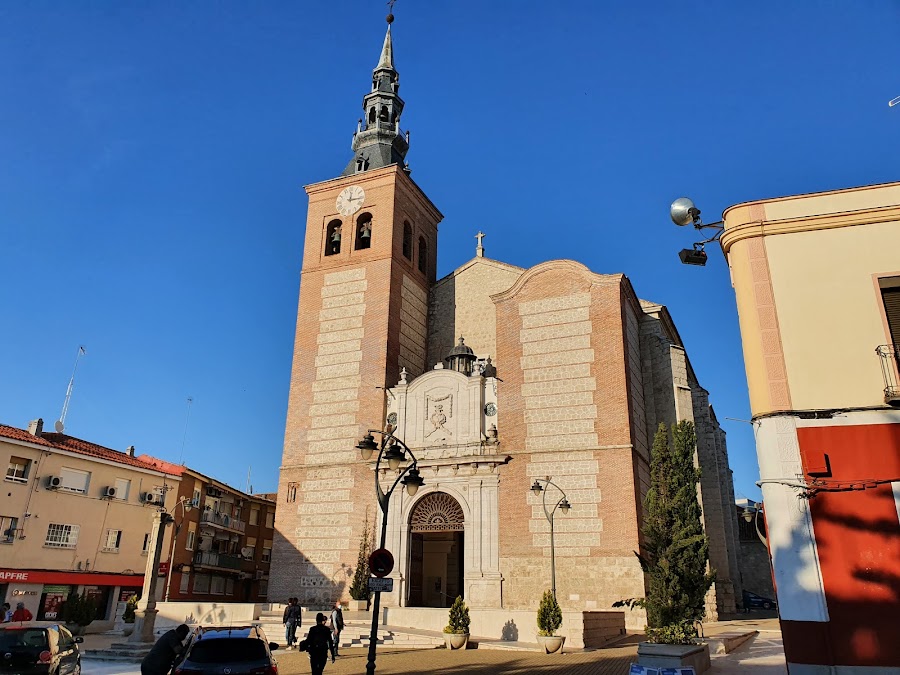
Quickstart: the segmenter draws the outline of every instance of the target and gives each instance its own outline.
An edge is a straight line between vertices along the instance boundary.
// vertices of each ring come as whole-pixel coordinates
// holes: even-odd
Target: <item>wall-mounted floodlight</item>
[[[702,266],[706,264],[708,257],[704,249],[705,244],[713,241],[717,241],[724,229],[721,221],[710,224],[704,224],[700,217],[700,211],[691,199],[682,197],[675,200],[670,206],[670,217],[675,224],[679,226],[691,225],[699,231],[708,228],[716,229],[716,233],[712,237],[695,243],[691,249],[682,249],[679,253],[681,263]]]

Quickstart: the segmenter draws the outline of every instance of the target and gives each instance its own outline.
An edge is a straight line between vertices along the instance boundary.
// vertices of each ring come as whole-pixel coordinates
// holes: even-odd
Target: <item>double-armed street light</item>
[[[363,461],[370,461],[377,449],[378,453],[374,471],[376,495],[379,506],[383,514],[379,549],[385,549],[389,501],[396,487],[400,484],[404,485],[409,496],[414,496],[424,483],[417,467],[417,459],[412,451],[400,440],[393,436],[393,429],[389,427],[387,432],[371,430],[357,445]],[[372,620],[366,669],[367,675],[374,675],[375,670],[377,637],[381,591],[375,591],[372,610]],[[382,488],[379,479],[379,472],[382,461],[386,462],[389,469],[393,471],[400,470],[390,489],[385,492]],[[373,433],[382,436],[380,444],[376,443]],[[401,466],[407,462],[407,452],[412,462],[401,469]]]
[[[549,476],[543,479],[536,479],[530,489],[535,496],[542,495],[542,504],[545,516],[550,526],[551,570],[552,595],[556,601],[555,549],[554,530],[554,516],[557,509],[561,510],[565,515],[569,512],[571,505],[567,499],[565,492],[559,486],[552,482]],[[543,482],[548,488],[552,486],[558,490],[561,495],[549,510],[547,502],[547,490],[542,484]]]

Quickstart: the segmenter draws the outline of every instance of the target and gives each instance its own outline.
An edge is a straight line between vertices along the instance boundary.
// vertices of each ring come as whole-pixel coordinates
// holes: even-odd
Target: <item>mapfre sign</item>
[[[16,581],[27,582],[29,578],[29,572],[6,570],[0,570],[0,582]]]

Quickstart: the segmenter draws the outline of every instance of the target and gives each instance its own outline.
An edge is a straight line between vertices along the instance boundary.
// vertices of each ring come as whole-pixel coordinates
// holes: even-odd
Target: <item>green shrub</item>
[[[649,643],[680,645],[690,645],[695,644],[695,639],[698,635],[695,625],[689,621],[684,621],[657,628],[647,627],[646,632]]]
[[[544,592],[540,603],[537,615],[537,623],[539,630],[539,634],[543,636],[553,636],[560,627],[562,623],[562,617],[561,610],[555,598],[550,590]]]
[[[96,609],[93,600],[85,594],[79,595],[75,594],[68,597],[65,603],[63,611],[63,617],[66,623],[78,626],[87,626],[93,621],[96,615]]]
[[[444,633],[453,634],[468,634],[470,622],[469,611],[467,606],[460,595],[458,595],[449,611],[449,623],[443,630]]]

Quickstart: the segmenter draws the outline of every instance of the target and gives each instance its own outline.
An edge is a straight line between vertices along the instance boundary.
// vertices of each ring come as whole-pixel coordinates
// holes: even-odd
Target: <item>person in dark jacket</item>
[[[309,631],[306,639],[312,673],[312,675],[322,675],[324,670],[329,652],[331,653],[331,660],[333,664],[335,660],[334,645],[331,630],[325,625],[326,619],[325,615],[321,612],[316,615],[316,625],[312,626]]]
[[[291,649],[297,641],[296,634],[296,629],[300,626],[301,620],[301,608],[299,604],[299,599],[291,597],[284,613],[283,620],[286,630],[287,649]]]
[[[154,645],[151,650],[141,662],[141,675],[167,675],[178,657],[182,653],[183,642],[190,631],[188,625],[183,624],[165,633]]]

